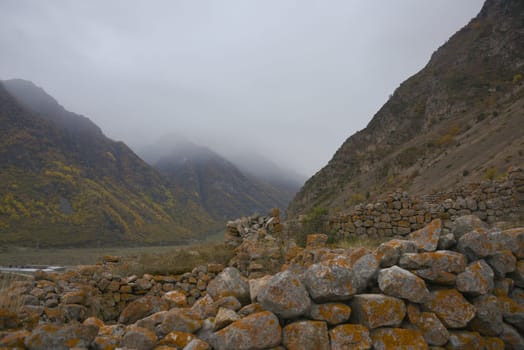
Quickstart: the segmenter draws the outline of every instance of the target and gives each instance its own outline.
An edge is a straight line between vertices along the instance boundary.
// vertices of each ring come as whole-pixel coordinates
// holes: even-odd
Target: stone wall
[[[504,221],[522,221],[524,217],[524,171],[520,169],[513,169],[504,180],[496,181],[486,181],[456,188],[452,191],[436,193],[422,197],[413,196],[405,192],[396,192],[372,203],[360,204],[330,217],[325,224],[325,232],[335,235],[336,239],[359,237],[382,237],[403,236],[424,226],[434,219],[439,218],[443,220],[445,228],[449,228],[451,222],[459,216],[473,214],[488,223]]]
[[[323,234],[309,235],[306,248],[295,247],[286,252],[287,260],[280,272],[257,278],[245,278],[236,267],[227,267],[210,280],[202,294],[192,306],[186,304],[180,293],[166,292],[160,297],[147,292],[126,306],[116,320],[106,321],[86,315],[78,319],[49,319],[26,323],[30,303],[13,319],[0,308],[0,348],[41,349],[109,349],[122,348],[142,350],[163,349],[203,350],[262,349],[287,350],[400,349],[509,349],[524,349],[524,228],[504,230],[490,226],[473,215],[456,219],[448,234],[443,232],[442,220],[438,219],[402,240],[396,239],[384,243],[375,249],[331,249],[326,244],[328,236]],[[56,297],[61,307],[75,315],[80,306],[93,307],[93,295],[77,292],[95,287],[100,290],[100,281],[108,276],[92,277],[101,270],[89,267],[58,279],[41,274],[24,295],[28,301],[32,296],[39,300],[55,292],[50,288],[75,288]],[[123,286],[132,285],[136,290],[148,289],[154,278],[133,278]]]
[[[96,265],[78,266],[64,273],[37,271],[32,281],[15,282],[11,288],[10,294],[18,304],[23,316],[20,321],[24,323],[39,322],[60,322],[83,321],[88,317],[95,316],[104,321],[115,322],[124,311],[138,299],[147,296],[156,300],[163,300],[170,306],[174,305],[183,306],[191,305],[198,299],[205,295],[208,283],[225,267],[219,264],[212,264],[196,267],[190,272],[178,275],[159,275],[145,274],[141,276],[123,276],[113,273],[112,262],[106,262]]]

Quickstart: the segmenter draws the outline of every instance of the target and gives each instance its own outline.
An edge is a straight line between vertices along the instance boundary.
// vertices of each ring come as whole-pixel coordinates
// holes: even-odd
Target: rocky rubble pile
[[[309,235],[306,249],[293,249],[287,253],[290,260],[278,273],[257,278],[246,278],[236,267],[227,267],[207,284],[205,295],[190,306],[179,304],[175,298],[146,295],[129,304],[119,315],[118,323],[108,322],[92,317],[82,321],[44,322],[6,331],[0,335],[0,346],[33,349],[113,349],[117,347],[131,349],[216,349],[220,350],[245,349],[332,349],[524,349],[524,228],[504,230],[492,228],[474,216],[458,218],[449,234],[443,234],[442,222],[438,219],[403,239],[396,239],[384,243],[374,250],[362,249],[331,249],[325,246],[327,235]],[[0,321],[2,328],[17,327],[4,317]]]

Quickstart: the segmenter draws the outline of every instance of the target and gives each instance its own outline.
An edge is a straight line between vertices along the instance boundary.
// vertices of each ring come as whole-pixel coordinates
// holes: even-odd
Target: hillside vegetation
[[[98,127],[86,118],[67,111],[41,89],[26,81],[15,80],[0,83],[0,243],[10,243],[45,246],[50,245],[141,244],[155,242],[178,242],[199,236],[219,226],[197,202],[193,195],[171,186],[153,169],[132,152],[124,143],[111,140],[104,136]]]

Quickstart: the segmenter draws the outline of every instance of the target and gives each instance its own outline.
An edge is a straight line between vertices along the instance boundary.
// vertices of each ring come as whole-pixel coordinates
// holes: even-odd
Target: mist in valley
[[[424,2],[406,0],[393,2],[373,1],[334,1],[329,3],[310,1],[158,1],[154,3],[135,1],[44,2],[28,0],[7,0],[0,3],[0,79],[25,78],[42,87],[68,109],[89,117],[111,138],[124,141],[139,153],[167,134],[174,133],[197,145],[208,147],[247,171],[266,178],[283,173],[302,182],[325,165],[343,141],[355,131],[363,128],[400,82],[424,66],[433,51],[479,11],[481,0]]]

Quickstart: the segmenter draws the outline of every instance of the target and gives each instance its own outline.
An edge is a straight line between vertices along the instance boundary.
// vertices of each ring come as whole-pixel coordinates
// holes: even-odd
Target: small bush
[[[513,79],[513,83],[516,84],[520,83],[522,81],[523,77],[524,76],[520,73],[518,73],[514,75]]]
[[[462,176],[466,177],[467,176],[470,174],[469,170],[465,169],[462,174]]]
[[[498,175],[498,171],[495,167],[491,167],[487,169],[484,175],[484,178],[488,180],[494,180]]]

